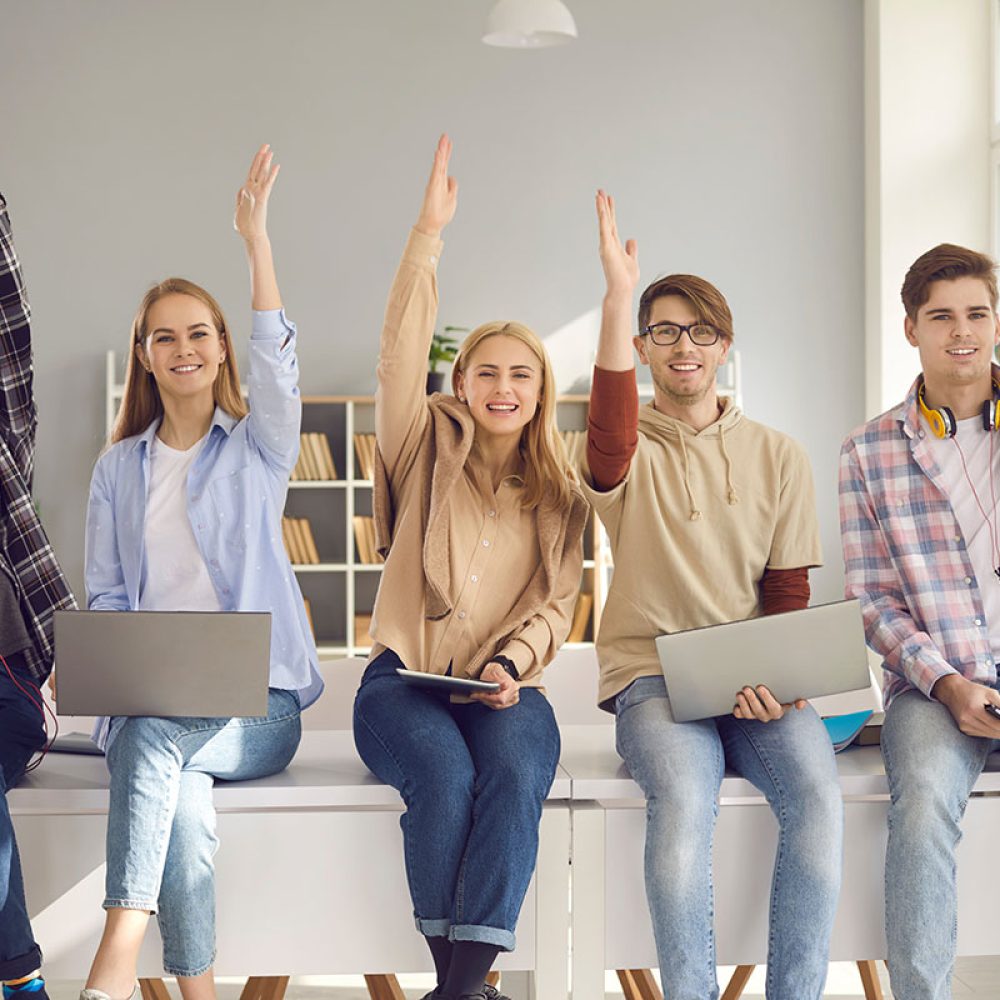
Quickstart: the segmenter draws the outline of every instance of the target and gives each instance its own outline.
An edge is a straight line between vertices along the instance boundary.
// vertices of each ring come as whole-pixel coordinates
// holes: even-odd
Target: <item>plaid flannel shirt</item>
[[[40,683],[52,669],[52,614],[55,609],[75,608],[76,604],[36,513],[31,496],[35,435],[37,421],[32,389],[32,363],[29,306],[15,249],[5,201],[0,193],[0,493],[3,499],[0,514],[0,569],[14,585],[32,644],[24,653],[28,671]]]
[[[915,687],[928,696],[939,677],[956,672],[973,681],[993,686],[997,676],[980,590],[964,538],[928,444],[929,431],[921,425],[916,398],[917,379],[902,404],[862,426],[842,446],[839,479],[840,521],[846,578],[846,595],[860,599],[868,644],[883,657],[885,704],[902,692]],[[1000,368],[994,367],[993,378],[1000,378]],[[997,586],[992,578],[981,585]]]

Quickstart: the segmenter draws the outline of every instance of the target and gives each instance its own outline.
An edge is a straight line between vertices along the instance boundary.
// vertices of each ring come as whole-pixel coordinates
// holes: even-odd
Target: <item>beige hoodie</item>
[[[607,493],[594,490],[588,469],[583,468],[584,490],[608,531],[615,567],[597,642],[600,667],[599,703],[610,709],[609,701],[638,677],[661,673],[653,639],[666,633],[754,617],[761,610],[758,584],[765,570],[818,566],[822,560],[810,463],[802,447],[786,435],[748,419],[726,398],[719,420],[699,432],[647,405],[640,407],[638,446],[625,480]]]

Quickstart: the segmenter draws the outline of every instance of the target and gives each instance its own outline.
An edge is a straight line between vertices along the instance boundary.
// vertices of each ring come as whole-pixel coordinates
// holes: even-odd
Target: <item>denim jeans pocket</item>
[[[624,711],[653,698],[661,697],[666,698],[666,691],[665,682],[662,676],[647,676],[637,678],[614,698],[614,709],[616,717],[620,717]]]

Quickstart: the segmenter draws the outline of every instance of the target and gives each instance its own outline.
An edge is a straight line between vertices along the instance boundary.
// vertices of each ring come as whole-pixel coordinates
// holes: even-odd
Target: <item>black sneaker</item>
[[[485,1000],[510,1000],[512,999],[502,993],[490,984],[484,984],[482,991],[482,994]]]

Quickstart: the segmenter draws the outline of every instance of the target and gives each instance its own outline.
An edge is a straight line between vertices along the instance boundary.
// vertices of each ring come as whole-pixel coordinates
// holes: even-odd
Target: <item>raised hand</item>
[[[426,188],[423,202],[415,229],[427,235],[437,238],[445,227],[454,217],[457,205],[458,182],[448,175],[448,165],[452,149],[452,142],[446,134],[439,139],[430,176]]]
[[[280,169],[278,164],[272,164],[273,155],[269,144],[264,144],[256,153],[252,162],[245,182],[237,193],[234,220],[234,227],[247,243],[267,235],[266,229],[267,207],[270,194]]]
[[[630,302],[639,278],[639,271],[636,240],[630,239],[623,246],[619,237],[616,224],[614,199],[603,191],[599,190],[596,197],[596,203],[599,227],[600,243],[600,256],[609,295],[627,295]]]

